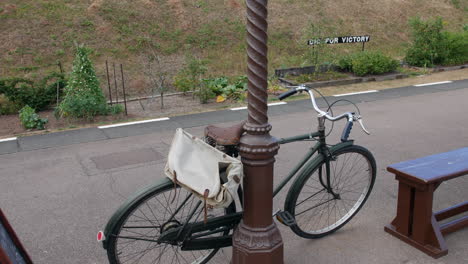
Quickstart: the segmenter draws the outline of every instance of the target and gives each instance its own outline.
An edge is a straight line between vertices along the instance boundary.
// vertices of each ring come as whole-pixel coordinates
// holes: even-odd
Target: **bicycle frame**
[[[210,219],[205,223],[199,222],[188,224],[191,219],[191,215],[182,226],[175,228],[163,233],[159,239],[153,242],[173,244],[176,243],[182,243],[182,250],[196,250],[226,247],[232,245],[232,235],[226,235],[215,237],[206,237],[212,234],[228,229],[232,229],[239,223],[242,218],[242,211],[236,213],[222,216]],[[303,177],[307,177],[320,163],[325,161],[327,176],[326,182],[320,177],[321,184],[331,193],[334,194],[332,190],[328,188],[329,184],[330,167],[329,162],[332,158],[331,153],[354,144],[352,140],[341,142],[331,147],[327,146],[324,123],[324,118],[319,116],[319,128],[317,132],[279,139],[278,144],[286,144],[301,141],[309,141],[313,140],[317,141],[291,171],[275,188],[273,193],[273,197],[277,195],[287,184],[289,181],[295,177],[294,181],[290,188],[285,202],[287,203],[290,196],[289,193],[297,191],[301,188],[300,183]],[[165,178],[137,194],[118,210],[107,224],[105,230],[105,235],[109,232],[123,213],[131,207],[135,197],[141,196],[155,188],[172,188],[173,183],[170,179]],[[103,243],[104,248],[108,247],[105,239]],[[193,214],[197,208],[194,208]]]
[[[291,137],[283,138],[278,141],[279,144],[286,144],[294,142],[303,141],[315,140],[315,138],[318,138],[317,143],[312,147],[309,150],[305,155],[296,165],[291,171],[286,178],[281,181],[275,188],[273,194],[274,198],[295,175],[301,170],[300,175],[307,175],[306,173],[311,171],[316,166],[321,162],[325,160],[326,162],[327,175],[329,175],[329,163],[330,157],[329,153],[332,153],[338,150],[349,146],[353,144],[352,140],[345,142],[340,143],[329,148],[326,144],[324,131],[317,131],[317,132]],[[291,189],[297,184],[292,184]],[[299,178],[297,176],[295,183]],[[317,156],[315,154],[318,152]],[[314,159],[312,157],[315,155]]]

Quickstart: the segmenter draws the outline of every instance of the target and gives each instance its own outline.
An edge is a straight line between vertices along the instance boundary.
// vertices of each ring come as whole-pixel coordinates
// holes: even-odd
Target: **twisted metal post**
[[[233,235],[233,264],[249,264],[260,263],[283,264],[283,245],[280,233],[272,219],[273,173],[274,157],[277,153],[279,146],[276,139],[268,134],[272,127],[268,122],[267,89],[268,64],[267,55],[267,0],[246,0],[247,8],[247,41],[248,69],[247,73],[248,79],[248,119],[244,127],[247,133],[241,139],[239,148],[244,168],[245,177],[243,183],[244,191],[243,218]]]
[[[268,64],[267,53],[267,0],[261,1],[247,1],[247,39],[248,73],[247,71],[249,92],[248,99],[248,107],[249,113],[247,121],[253,125],[260,126],[268,122],[267,109],[267,68]]]

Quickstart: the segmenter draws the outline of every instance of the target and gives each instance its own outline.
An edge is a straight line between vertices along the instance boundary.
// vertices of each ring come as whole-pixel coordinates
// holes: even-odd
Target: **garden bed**
[[[369,75],[361,77],[355,76],[350,73],[339,72],[335,71],[314,73],[297,75],[288,75],[278,78],[280,82],[286,85],[293,85],[304,84],[310,87],[316,88],[343,85],[347,85],[366,82],[379,81],[383,81],[406,78],[414,76],[419,76],[433,73],[457,70],[468,68],[468,65],[464,64],[465,65],[449,66],[444,67],[440,66],[432,68],[425,68],[404,66],[399,68],[398,72],[389,73],[377,75]],[[299,68],[294,68],[294,72],[297,72]]]
[[[191,95],[176,95],[172,96],[165,96],[164,101],[165,107],[161,110],[160,99],[158,98],[127,102],[128,116],[122,113],[116,115],[98,116],[91,120],[85,119],[68,119],[64,118],[56,119],[53,110],[42,111],[38,112],[41,118],[47,118],[46,130],[26,130],[21,124],[17,115],[0,115],[0,138],[13,136],[52,132],[56,131],[86,127],[92,127],[112,123],[116,123],[129,121],[148,118],[154,118],[172,116],[214,110],[218,110],[239,104],[232,101],[226,101],[222,103],[217,103],[213,100],[206,104],[200,104],[198,98],[193,99]]]

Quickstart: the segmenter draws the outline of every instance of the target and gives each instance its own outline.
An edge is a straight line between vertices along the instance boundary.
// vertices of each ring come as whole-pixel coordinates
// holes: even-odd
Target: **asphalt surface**
[[[86,128],[39,135],[20,137],[16,140],[0,142],[0,155],[24,151],[28,151],[47,148],[104,140],[125,137],[141,135],[158,132],[167,131],[172,131],[176,128],[181,127],[185,128],[225,122],[238,121],[246,119],[246,110],[234,111],[228,109],[221,111],[217,111],[186,115],[172,117],[167,121],[143,123],[130,126],[123,126],[104,129],[94,128]],[[326,97],[326,100],[332,102],[338,99],[350,100],[355,103],[370,102],[379,100],[383,100],[429,93],[433,93],[450,90],[462,89],[468,87],[468,80],[461,80],[444,84],[425,86],[421,87],[413,86],[381,90],[375,93],[371,93],[336,97]],[[309,100],[299,100],[297,101],[291,101],[287,104],[270,107],[268,113],[270,117],[291,113],[310,111],[311,105]],[[317,98],[318,105],[325,108],[326,104],[322,98]],[[349,104],[349,102],[344,101],[336,105],[344,105]]]
[[[104,129],[92,128],[20,138],[14,141],[0,142],[0,204],[35,263],[107,263],[106,253],[96,239],[97,230],[102,230],[111,215],[132,193],[162,177],[162,171],[175,127],[183,127],[195,135],[202,135],[204,125],[214,123],[233,124],[246,118],[246,110],[236,111],[227,110],[171,118],[167,121]],[[363,210],[339,232],[318,240],[306,240],[298,238],[286,227],[279,225],[285,246],[285,263],[468,263],[468,228],[446,236],[449,252],[447,256],[435,260],[384,232],[382,228],[394,218],[396,207],[397,183],[385,167],[393,163],[468,146],[468,119],[467,114],[468,80],[445,84],[420,87],[415,86],[384,90],[374,93],[347,96],[333,99],[349,99],[358,104],[367,127],[372,133],[369,137],[362,133],[356,125],[351,134],[357,144],[365,146],[373,152],[378,164],[377,180],[373,191]],[[273,106],[269,108],[270,121],[273,126],[272,135],[279,137],[295,135],[308,132],[316,128],[315,114],[307,100],[290,102],[286,105]],[[468,200],[468,177],[462,177],[444,183],[437,191],[434,203],[435,210]],[[280,180],[308,148],[307,144],[293,144],[284,145],[280,150],[275,167],[275,181]],[[212,263],[226,263],[231,251],[227,249],[222,251]],[[336,124],[328,142],[337,142],[343,124]],[[287,188],[275,198],[275,209],[282,207]],[[335,113],[352,110],[354,106],[344,103],[334,109]]]

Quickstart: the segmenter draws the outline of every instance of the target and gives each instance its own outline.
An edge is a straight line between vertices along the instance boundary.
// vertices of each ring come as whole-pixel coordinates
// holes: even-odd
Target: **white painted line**
[[[0,142],[4,142],[13,141],[17,140],[17,137],[10,137],[12,138],[8,138],[0,139]]]
[[[452,83],[452,81],[440,81],[442,82],[438,82],[428,83],[415,85],[413,85],[417,87],[426,86],[441,84]]]
[[[363,94],[370,93],[379,92],[376,90],[370,90],[368,91],[364,91],[360,92],[348,93],[344,94],[332,95],[335,97],[345,96],[352,95]]]
[[[268,106],[283,105],[288,103],[284,102],[275,102],[277,103],[272,103],[268,104]]]
[[[133,122],[121,123],[109,125],[104,126],[100,126],[97,128],[102,129],[111,128],[115,127],[126,126],[130,125],[146,123],[162,121],[169,120],[168,116],[163,118],[153,119],[149,120],[137,121]]]
[[[247,106],[243,107],[232,108],[229,110],[234,111],[235,111],[247,109]]]

